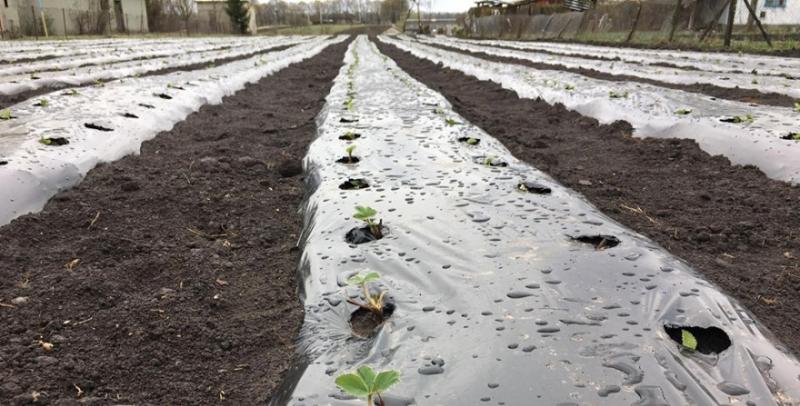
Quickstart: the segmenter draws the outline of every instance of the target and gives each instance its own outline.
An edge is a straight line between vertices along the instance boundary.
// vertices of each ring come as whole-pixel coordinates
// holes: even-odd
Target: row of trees
[[[191,30],[193,20],[197,19],[197,6],[194,0],[145,0],[148,22],[151,32],[173,32],[179,30],[181,27],[188,32]],[[247,3],[240,0],[225,0],[225,12],[231,21],[231,24],[238,32],[243,34],[247,32],[249,12]]]
[[[337,0],[288,2],[284,0],[272,0],[259,4],[257,8],[257,21],[259,26],[268,25],[301,25],[325,23],[347,23],[378,24],[395,23],[401,20],[407,13],[409,5],[408,0]]]

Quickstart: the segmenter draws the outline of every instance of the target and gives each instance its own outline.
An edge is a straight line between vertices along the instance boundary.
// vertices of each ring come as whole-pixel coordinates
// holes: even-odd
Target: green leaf
[[[682,329],[681,332],[682,333],[681,344],[686,348],[693,351],[697,349],[698,344],[696,339],[694,335],[688,330]]]
[[[479,140],[476,138],[468,138],[467,140],[467,144],[471,145],[475,145],[478,144]]]
[[[356,147],[356,145],[351,145],[346,148],[346,151],[348,155],[352,155],[352,154]]]
[[[372,368],[368,366],[362,366],[357,369],[358,374],[366,385],[367,388],[369,388],[369,392],[374,392],[374,384],[376,375]]]
[[[342,390],[348,394],[358,397],[367,397],[370,393],[370,389],[359,375],[350,373],[352,374],[344,374],[337,377],[335,381],[336,385]]]
[[[8,120],[11,119],[11,110],[9,109],[5,109],[0,111],[0,119],[4,120]]]
[[[351,285],[360,285],[364,282],[364,277],[358,274],[349,278],[347,282]]]
[[[363,283],[366,283],[376,281],[380,279],[380,275],[379,273],[374,271],[369,272],[363,276]]]
[[[800,102],[795,102],[794,105],[794,111],[796,112],[800,112]]]
[[[391,370],[385,371],[379,373],[375,379],[374,384],[372,388],[374,392],[383,392],[389,389],[390,387],[399,382],[400,378],[400,372],[395,370]]]
[[[49,104],[48,100],[46,99],[40,99],[37,105],[41,107],[47,107]]]
[[[680,115],[686,115],[691,114],[693,110],[689,108],[682,108],[675,111],[675,114]]]
[[[568,85],[565,85],[565,90],[566,90],[570,91],[575,89],[575,86],[570,84],[566,84]]]
[[[448,126],[453,126],[457,124],[458,123],[454,120],[450,118],[447,118],[445,121]]]
[[[360,220],[365,221],[372,218],[377,214],[376,210],[370,207],[360,206],[356,206],[356,213],[352,216],[356,219]]]

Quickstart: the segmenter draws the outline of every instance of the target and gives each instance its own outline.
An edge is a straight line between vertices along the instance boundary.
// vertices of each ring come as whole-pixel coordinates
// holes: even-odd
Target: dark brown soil
[[[167,74],[180,71],[190,71],[207,68],[210,64],[219,65],[236,61],[271,52],[275,52],[287,49],[294,45],[284,45],[253,52],[243,55],[217,59],[210,61],[175,67],[170,67],[144,73],[139,76],[142,77]],[[71,88],[79,89],[85,87],[95,85],[91,82],[81,86],[73,86],[56,83],[52,84],[52,85],[11,95],[0,95],[0,110],[7,107],[44,94],[50,93],[56,90]]]
[[[765,93],[754,89],[734,88],[727,88],[709,84],[699,83],[688,85],[670,83],[657,80],[644,78],[628,75],[615,75],[587,68],[573,68],[558,64],[540,63],[522,59],[492,55],[482,52],[466,51],[438,44],[426,44],[437,48],[460,53],[496,62],[521,65],[538,69],[570,72],[597,79],[621,82],[626,81],[642,83],[694,93],[707,95],[718,98],[750,103],[786,107],[793,107],[795,102],[793,98],[787,95],[776,93]]]
[[[393,46],[379,43],[380,49],[414,77],[445,95],[459,114],[496,137],[518,157],[547,172],[563,184],[585,195],[595,206],[621,223],[649,237],[674,254],[687,260],[694,268],[744,304],[796,354],[800,354],[800,337],[797,333],[800,313],[800,217],[796,213],[800,203],[800,188],[769,179],[755,167],[732,166],[728,159],[703,152],[694,141],[682,139],[639,139],[631,136],[631,126],[624,121],[602,126],[595,120],[567,110],[563,105],[550,105],[540,100],[524,99],[492,82],[480,80],[418,58]]]
[[[143,144],[141,154],[94,168],[80,185],[53,198],[41,213],[19,217],[0,231],[0,405],[41,404],[69,405],[94,404],[210,405],[225,402],[235,405],[263,404],[277,387],[293,358],[296,337],[303,319],[303,309],[297,295],[297,240],[303,222],[297,211],[304,194],[301,160],[315,132],[314,120],[343,61],[346,44],[339,44],[304,62],[295,64],[225,99],[221,105],[204,107],[170,130]]]

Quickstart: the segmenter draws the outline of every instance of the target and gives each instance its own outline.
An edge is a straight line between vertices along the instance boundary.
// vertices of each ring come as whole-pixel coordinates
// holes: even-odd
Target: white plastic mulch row
[[[153,60],[129,61],[118,63],[113,63],[107,66],[93,66],[79,67],[63,71],[47,71],[38,73],[34,75],[15,75],[4,77],[0,87],[0,94],[11,95],[50,86],[76,86],[125,77],[140,75],[157,70],[210,62],[217,59],[235,57],[265,50],[274,47],[307,41],[309,37],[259,37],[259,41],[253,41],[244,46],[240,44],[228,49],[194,53],[184,53],[179,42],[172,46],[172,55]]]
[[[487,40],[479,42],[488,45],[498,45],[512,48],[545,51],[574,56],[600,56],[606,58],[618,58],[623,61],[650,65],[666,63],[682,67],[704,71],[740,73],[754,73],[755,75],[796,76],[800,75],[800,58],[790,58],[777,56],[737,53],[642,49],[567,43],[560,43],[540,41],[533,42],[519,41]]]
[[[198,39],[199,40],[188,40],[178,48],[177,44],[158,43],[133,45],[124,48],[116,47],[99,47],[84,51],[78,49],[72,54],[50,59],[20,63],[0,64],[0,77],[5,77],[27,73],[33,73],[51,70],[69,70],[80,66],[101,65],[107,66],[117,62],[128,61],[139,58],[153,58],[174,55],[178,53],[187,53],[207,51],[236,46],[245,44],[241,42],[222,43]]]
[[[112,161],[138,151],[141,143],[170,128],[203,105],[219,103],[223,97],[232,94],[246,85],[285,67],[315,55],[331,44],[343,41],[344,37],[329,39],[317,37],[282,51],[269,53],[206,69],[137,78],[128,78],[82,89],[75,96],[61,90],[44,96],[50,103],[45,107],[36,107],[31,101],[14,106],[15,119],[0,121],[0,162],[0,184],[4,190],[0,202],[0,226],[20,215],[40,210],[49,198],[60,190],[75,184],[97,163]],[[39,141],[43,138],[66,137],[70,144],[61,146],[45,145]],[[114,130],[109,132],[86,128],[87,123]],[[126,112],[139,118],[125,117]],[[172,99],[160,98],[159,94],[166,95]]]
[[[83,39],[67,41],[62,40],[48,41],[6,41],[0,42],[0,61],[11,62],[24,59],[49,57],[54,58],[83,54],[90,54],[99,51],[138,46],[156,46],[161,44],[176,43],[181,39],[98,39],[90,40]]]
[[[774,346],[742,307],[696,275],[687,265],[640,235],[616,223],[540,171],[515,158],[501,143],[456,114],[443,96],[411,78],[364,37],[359,37],[351,46],[318,121],[318,134],[305,159],[312,192],[306,203],[301,266],[306,315],[301,342],[305,357],[270,405],[363,405],[364,401],[338,391],[335,378],[366,364],[377,370],[398,370],[401,382],[382,395],[387,405],[654,405],[789,404],[800,398],[798,361]],[[346,284],[352,274],[378,271],[381,277],[370,289],[376,297],[381,289],[397,304],[393,314],[371,339],[354,338],[348,322],[355,307],[345,299],[359,299],[360,288]],[[731,343],[707,354],[685,350],[667,334],[664,325],[714,327],[722,330]],[[359,222],[351,217],[356,204],[373,206],[386,229],[384,239],[357,245],[346,243],[344,235]],[[621,244],[604,250],[570,240],[569,235],[613,235]],[[363,178],[371,185],[365,189],[340,191],[339,184],[350,178]],[[530,194],[517,186],[523,179],[551,189],[549,194]],[[348,145],[356,145],[357,164],[336,163]],[[350,131],[362,136],[352,143],[338,138]],[[477,146],[457,141],[461,136],[479,139]],[[487,156],[506,167],[485,166]],[[352,108],[346,108],[349,92],[354,92]]]
[[[499,48],[493,45],[500,43],[505,47],[508,42],[495,41],[488,43],[456,39],[448,37],[439,36],[434,39],[422,37],[417,38],[420,42],[447,45],[461,50],[482,52],[492,55],[515,58],[541,63],[564,66],[570,68],[587,68],[614,75],[626,75],[646,79],[656,80],[672,84],[689,85],[699,83],[713,85],[726,88],[741,88],[781,94],[800,99],[800,80],[771,75],[763,75],[750,73],[718,72],[711,70],[702,70],[699,65],[697,70],[659,66],[621,61],[609,61],[583,58],[579,56],[555,55],[530,49],[522,50]],[[787,74],[791,73],[800,79],[800,71],[783,71]],[[661,62],[670,62],[667,58]]]
[[[516,92],[520,97],[534,99],[539,97],[551,104],[562,103],[568,108],[605,123],[621,120],[629,122],[635,128],[635,135],[640,137],[687,138],[695,140],[703,150],[713,155],[724,155],[736,164],[749,164],[757,166],[771,178],[800,184],[800,142],[781,139],[785,135],[800,131],[800,114],[789,108],[750,105],[739,102],[713,99],[702,95],[633,82],[615,82],[589,78],[581,75],[555,70],[540,70],[514,64],[497,63],[459,53],[440,49],[407,39],[381,36],[380,40],[410,52],[415,56],[435,62],[483,80],[489,80]],[[753,123],[724,123],[719,120],[751,114]],[[685,115],[675,114],[679,109],[689,109],[692,113]],[[611,92],[620,97],[610,98]]]

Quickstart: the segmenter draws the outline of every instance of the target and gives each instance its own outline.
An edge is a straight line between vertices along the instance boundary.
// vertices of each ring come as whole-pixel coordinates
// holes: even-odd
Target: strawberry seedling
[[[376,316],[379,323],[383,323],[384,317],[383,310],[386,291],[382,291],[377,295],[371,295],[368,284],[379,280],[380,276],[377,272],[371,271],[363,275],[359,274],[355,275],[348,279],[348,284],[360,287],[363,292],[365,303],[361,303],[348,298],[348,302],[371,312]]]
[[[754,118],[749,114],[745,115],[741,115],[735,116],[729,118],[725,118],[720,120],[721,122],[730,123],[740,124],[741,123],[750,123],[754,122]]]
[[[400,378],[400,372],[395,370],[383,371],[377,374],[368,366],[362,366],[357,369],[355,373],[342,374],[336,378],[335,383],[341,390],[350,395],[360,398],[365,398],[368,406],[373,406],[375,398],[377,396],[380,406],[386,406],[380,394],[386,391],[392,386],[399,382]]]
[[[369,229],[370,233],[376,238],[379,239],[383,237],[381,227],[382,229],[382,219],[376,223],[374,219],[377,213],[376,209],[366,206],[356,206],[356,212],[353,216],[353,218],[363,221]]]
[[[13,118],[10,109],[2,109],[4,110],[0,110],[0,120],[9,120]]]
[[[676,116],[677,115],[687,115],[691,114],[693,110],[689,108],[682,108],[675,111]]]

